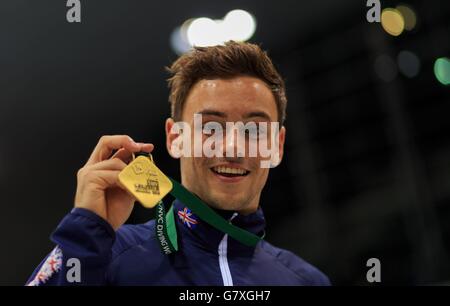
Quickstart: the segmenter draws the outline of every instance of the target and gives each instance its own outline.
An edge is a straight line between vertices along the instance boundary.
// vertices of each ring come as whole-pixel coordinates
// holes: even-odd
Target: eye
[[[255,140],[259,138],[259,130],[257,126],[253,126],[246,128],[245,131],[246,136],[250,139],[254,139]]]
[[[223,131],[223,127],[221,123],[211,121],[210,122],[206,122],[203,124],[202,125],[202,133],[206,135],[213,135],[217,132],[219,132]]]

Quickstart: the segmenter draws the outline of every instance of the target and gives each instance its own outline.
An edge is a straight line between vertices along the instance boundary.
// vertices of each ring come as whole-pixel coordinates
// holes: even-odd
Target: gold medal
[[[142,155],[135,158],[119,173],[119,182],[145,207],[152,208],[172,190],[173,186],[170,180],[154,163],[151,154],[147,157]]]

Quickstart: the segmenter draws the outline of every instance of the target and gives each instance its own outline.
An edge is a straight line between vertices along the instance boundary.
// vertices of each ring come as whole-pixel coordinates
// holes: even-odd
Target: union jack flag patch
[[[184,209],[178,211],[178,216],[179,218],[188,228],[193,229],[198,223],[195,216],[191,211],[191,210],[186,207],[184,207]]]
[[[27,286],[38,286],[48,281],[52,275],[60,270],[62,265],[62,261],[63,255],[61,250],[57,245],[50,254],[42,265],[40,269],[36,274],[33,280],[28,283]]]

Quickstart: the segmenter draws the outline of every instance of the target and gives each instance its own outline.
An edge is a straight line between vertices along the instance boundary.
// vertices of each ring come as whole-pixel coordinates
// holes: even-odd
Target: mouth
[[[251,172],[247,170],[240,167],[225,165],[221,165],[223,166],[216,166],[209,169],[214,173],[214,174],[220,178],[225,179],[237,179],[242,178],[246,176]]]

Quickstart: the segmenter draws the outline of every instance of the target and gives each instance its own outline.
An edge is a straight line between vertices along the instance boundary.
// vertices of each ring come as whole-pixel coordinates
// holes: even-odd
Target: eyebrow
[[[221,117],[226,117],[226,114],[224,112],[216,111],[218,110],[206,109],[201,111],[200,111],[195,114],[208,115],[209,115]]]
[[[271,121],[271,119],[269,115],[265,112],[261,111],[252,111],[254,112],[250,112],[244,115],[244,119],[246,119],[256,117],[260,117],[265,119]],[[226,113],[216,110],[210,109],[207,109],[197,112],[197,114],[205,115],[209,115],[216,116],[224,118],[227,116]]]
[[[259,117],[263,118],[269,121],[271,121],[271,119],[269,115],[265,112],[261,111],[254,111],[256,112],[251,112],[246,114],[244,117],[244,118],[249,119],[247,118]]]

